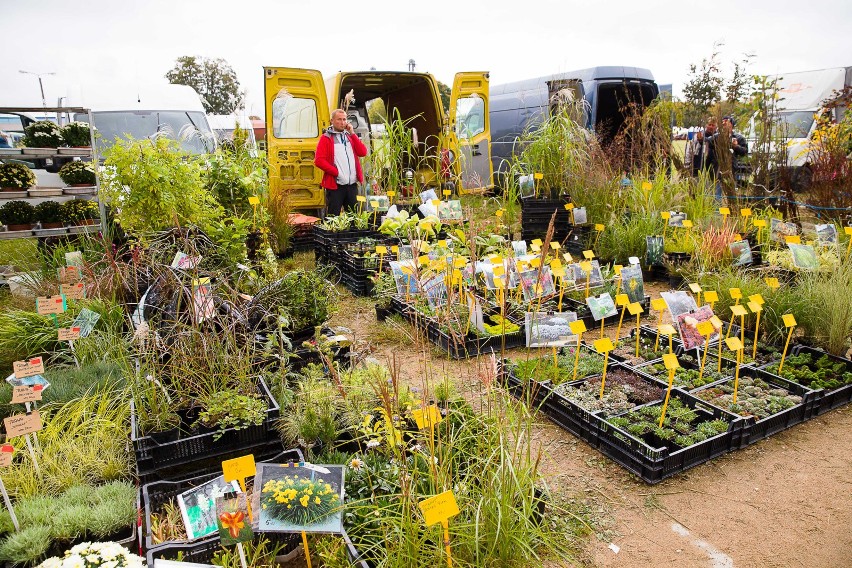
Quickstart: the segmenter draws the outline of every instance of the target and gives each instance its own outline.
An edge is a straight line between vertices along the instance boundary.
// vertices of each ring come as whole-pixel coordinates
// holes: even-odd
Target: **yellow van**
[[[315,151],[322,131],[330,125],[330,110],[347,107],[347,115],[356,132],[372,153],[381,142],[384,125],[370,122],[367,108],[379,100],[383,101],[388,117],[399,116],[416,134],[413,176],[418,188],[436,187],[447,181],[453,181],[458,193],[478,192],[492,187],[492,164],[490,155],[489,94],[489,74],[485,72],[458,73],[453,82],[449,117],[444,112],[436,79],[428,73],[378,71],[340,72],[324,82],[320,71],[299,68],[265,67],[266,137],[271,193],[285,192],[292,209],[323,209],[326,195],[320,185],[322,172],[314,166]],[[351,91],[355,101],[346,106],[344,99]]]

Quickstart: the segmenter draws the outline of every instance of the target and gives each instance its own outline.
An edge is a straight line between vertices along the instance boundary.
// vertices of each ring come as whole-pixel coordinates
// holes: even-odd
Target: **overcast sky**
[[[676,96],[688,77],[689,65],[711,55],[714,42],[722,42],[722,61],[727,64],[742,59],[744,53],[754,53],[750,71],[769,74],[852,65],[852,4],[849,0],[665,1],[601,1],[495,0],[491,2],[432,0],[415,3],[398,1],[324,2],[297,1],[149,0],[136,1],[92,0],[77,3],[49,0],[0,0],[0,104],[41,104],[37,78],[18,71],[56,72],[43,78],[48,105],[78,84],[86,91],[97,85],[165,84],[164,75],[183,54],[225,59],[231,64],[247,94],[247,111],[263,115],[263,65],[320,69],[326,76],[340,70],[405,70],[409,59],[415,59],[417,71],[429,71],[448,85],[458,70],[489,70],[494,84],[598,65],[642,66],[651,70],[659,84],[673,83]]]

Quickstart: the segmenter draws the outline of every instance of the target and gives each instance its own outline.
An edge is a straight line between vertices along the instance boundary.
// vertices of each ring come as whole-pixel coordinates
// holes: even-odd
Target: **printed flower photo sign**
[[[342,533],[342,506],[344,499],[344,471],[343,466],[301,463],[297,464],[257,464],[256,484],[260,489],[260,506],[258,530],[269,532],[291,532]]]
[[[216,499],[216,510],[218,530],[222,546],[231,546],[239,543],[251,541],[254,535],[251,526],[251,521],[247,506],[246,495],[242,493],[228,493]]]

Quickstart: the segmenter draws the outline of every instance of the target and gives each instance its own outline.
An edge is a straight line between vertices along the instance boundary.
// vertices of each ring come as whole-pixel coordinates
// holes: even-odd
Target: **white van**
[[[91,109],[99,138],[99,153],[113,144],[116,138],[124,138],[128,135],[136,139],[140,139],[163,133],[179,142],[185,152],[195,154],[212,153],[216,147],[215,136],[208,122],[200,96],[191,86],[163,84],[140,87],[114,88],[89,88],[78,95],[68,95],[64,105]],[[87,122],[86,115],[76,115],[65,119]]]

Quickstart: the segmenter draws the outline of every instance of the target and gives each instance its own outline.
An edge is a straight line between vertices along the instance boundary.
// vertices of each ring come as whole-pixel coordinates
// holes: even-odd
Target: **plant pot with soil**
[[[90,187],[96,185],[96,176],[94,168],[91,163],[80,161],[73,161],[64,165],[59,171],[59,176],[65,184],[71,187]]]
[[[62,228],[64,224],[63,221],[63,215],[62,204],[56,201],[49,200],[36,205],[34,210],[36,220],[40,222],[42,229],[49,229]]]

